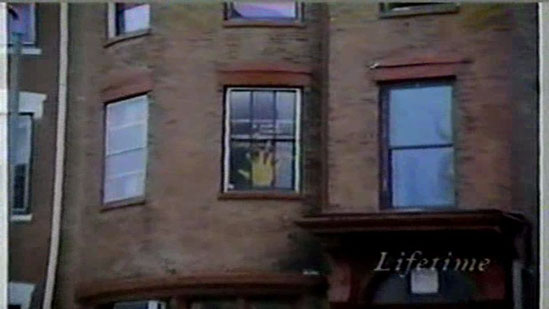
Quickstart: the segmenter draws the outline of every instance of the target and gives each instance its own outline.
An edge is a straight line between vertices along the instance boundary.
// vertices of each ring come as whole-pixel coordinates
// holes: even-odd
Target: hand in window
[[[242,176],[251,181],[254,186],[271,186],[274,180],[274,174],[276,161],[272,152],[266,149],[261,149],[257,153],[251,157],[248,153],[247,158],[251,165],[251,176],[249,171],[243,170],[237,170]]]

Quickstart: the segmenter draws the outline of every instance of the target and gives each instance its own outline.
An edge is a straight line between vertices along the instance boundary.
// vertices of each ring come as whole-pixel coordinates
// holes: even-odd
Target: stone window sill
[[[298,192],[292,192],[270,191],[240,191],[236,192],[232,191],[230,192],[223,192],[218,195],[218,200],[281,200],[300,200],[304,197]]]
[[[41,55],[42,53],[42,49],[34,46],[23,46],[21,49],[21,54],[24,55]],[[11,45],[9,48],[8,46],[8,52],[9,54],[13,54],[14,53],[14,49]]]
[[[148,29],[140,30],[127,33],[110,38],[104,43],[104,47],[108,47],[117,44],[117,43],[137,38],[142,37],[149,35],[150,35],[151,32],[149,27]]]
[[[14,215],[11,215],[10,220],[12,222],[31,222],[33,217],[33,215],[31,214],[18,214]]]
[[[302,20],[270,21],[265,21],[243,20],[231,19],[223,21],[223,26],[229,28],[247,27],[266,28],[304,28],[305,24]]]
[[[145,196],[138,196],[140,197],[136,197],[120,200],[109,202],[103,204],[102,211],[107,211],[115,209],[123,208],[133,206],[144,205],[146,202]]]
[[[403,17],[421,15],[438,14],[455,13],[459,11],[459,6],[454,3],[444,3],[442,4],[436,4],[421,6],[415,6],[403,9],[396,10],[394,9],[392,10],[380,11],[379,16],[380,18],[384,18]]]

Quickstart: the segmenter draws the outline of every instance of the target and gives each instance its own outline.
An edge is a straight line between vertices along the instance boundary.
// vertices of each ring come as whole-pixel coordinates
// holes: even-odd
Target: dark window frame
[[[380,179],[379,185],[380,199],[380,205],[381,209],[388,209],[405,211],[411,209],[433,210],[448,209],[454,209],[457,205],[457,199],[456,182],[454,177],[454,204],[441,206],[439,205],[419,205],[411,207],[395,207],[393,203],[392,162],[390,139],[390,135],[389,94],[392,88],[397,87],[416,88],[418,84],[427,86],[448,85],[452,87],[451,104],[450,112],[451,114],[451,129],[453,133],[452,143],[428,146],[424,148],[415,146],[403,147],[408,148],[425,149],[439,147],[452,147],[454,150],[454,173],[456,173],[455,148],[456,142],[455,115],[455,80],[452,78],[429,78],[427,79],[415,79],[385,82],[379,84],[379,125],[379,133],[380,171],[379,175]]]

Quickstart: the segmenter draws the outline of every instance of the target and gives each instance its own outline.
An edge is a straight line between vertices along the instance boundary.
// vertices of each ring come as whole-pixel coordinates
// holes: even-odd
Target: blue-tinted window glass
[[[265,20],[297,19],[297,11],[296,2],[283,2],[264,3],[258,2],[237,2],[231,3],[229,15],[229,18],[238,19]]]
[[[392,198],[394,207],[411,207],[434,206],[450,206],[454,204],[453,147],[446,147],[442,148],[414,149],[392,150],[392,179],[393,187]]]
[[[447,144],[452,143],[451,113],[452,87],[448,85],[442,85],[438,86],[429,86],[418,88],[394,88],[390,90],[389,97],[390,102],[389,111],[390,146],[415,146],[426,145]]]

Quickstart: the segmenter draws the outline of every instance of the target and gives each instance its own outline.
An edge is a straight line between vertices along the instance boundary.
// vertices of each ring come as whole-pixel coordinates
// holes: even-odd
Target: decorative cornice
[[[422,211],[404,212],[386,211],[388,212],[360,214],[339,214],[335,213],[306,217],[296,222],[297,225],[316,234],[333,234],[353,232],[405,232],[428,231],[491,231],[501,233],[517,233],[527,225],[527,221],[521,215],[509,213],[497,210],[480,210],[476,211],[451,211],[429,212]]]
[[[87,305],[101,304],[124,299],[125,300],[170,297],[183,297],[188,296],[192,297],[207,296],[250,296],[298,295],[326,288],[326,283],[324,278],[320,276],[308,276],[299,274],[265,273],[229,273],[225,274],[212,274],[181,276],[173,276],[120,280],[101,280],[79,284],[75,294],[76,299],[79,303]]]

